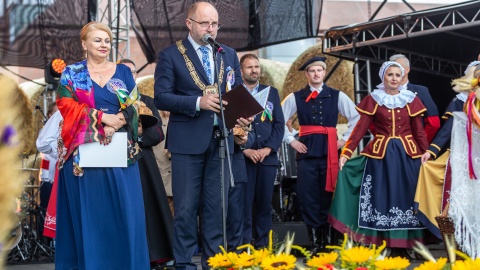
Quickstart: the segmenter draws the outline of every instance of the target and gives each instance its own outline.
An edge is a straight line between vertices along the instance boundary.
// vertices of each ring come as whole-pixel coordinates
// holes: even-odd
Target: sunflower
[[[452,270],[473,270],[480,269],[480,259],[473,260],[469,259],[463,261],[461,260],[457,260],[451,267]]]
[[[320,256],[315,256],[311,258],[311,259],[307,261],[307,266],[311,267],[312,268],[319,268],[328,264],[332,264],[333,263],[337,260],[338,256],[338,253],[334,252],[329,252],[331,253],[323,253],[318,255]]]
[[[255,257],[251,254],[249,254],[245,252],[242,252],[244,253],[239,254],[235,264],[236,268],[247,268],[253,266],[255,262]]]
[[[447,259],[445,258],[439,258],[437,262],[431,261],[426,262],[415,268],[413,269],[416,270],[442,270],[445,265],[447,261]]]
[[[405,258],[401,257],[388,257],[383,260],[377,261],[374,264],[377,268],[382,270],[399,269],[406,269],[410,264],[409,260]]]
[[[375,254],[375,250],[365,247],[361,246],[357,246],[350,249],[345,250],[341,251],[341,253],[342,261],[346,263],[354,263],[358,264],[360,263],[364,263],[371,259],[374,254]]]
[[[473,264],[474,269],[480,269],[480,258],[478,258],[472,261],[472,266]]]
[[[268,249],[266,248],[260,250],[256,250],[253,252],[254,260],[255,262],[253,263],[257,265],[261,264],[264,259],[271,255]]]
[[[214,256],[209,258],[208,261],[209,266],[215,269],[232,267],[234,265],[235,261],[238,256],[237,254],[233,252],[229,252],[228,254],[222,253],[217,254]]]
[[[285,270],[294,269],[295,267],[296,258],[292,255],[287,254],[283,253],[281,253],[277,255],[272,255],[264,259],[261,264],[261,268],[264,270]]]

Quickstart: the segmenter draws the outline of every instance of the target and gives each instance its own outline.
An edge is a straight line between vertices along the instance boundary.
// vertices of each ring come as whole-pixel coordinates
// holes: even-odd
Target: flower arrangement
[[[287,270],[291,269],[310,270],[337,270],[342,269],[351,270],[364,270],[371,269],[386,270],[392,269],[405,270],[411,263],[406,259],[401,257],[387,258],[382,254],[386,246],[385,242],[379,247],[372,245],[371,247],[359,246],[354,246],[353,241],[349,240],[345,233],[344,240],[341,246],[327,246],[333,251],[329,253],[321,253],[314,256],[304,248],[293,244],[294,234],[287,233],[285,240],[277,250],[273,250],[272,237],[272,231],[270,231],[269,244],[268,248],[257,250],[249,244],[238,247],[239,250],[246,249],[249,251],[238,254],[234,252],[227,252],[221,246],[222,253],[217,254],[208,260],[209,264],[212,269],[225,270],[257,270],[261,269],[268,270]],[[296,250],[306,257],[306,265],[298,262],[296,257],[290,254],[292,250]]]
[[[406,269],[410,264],[407,258],[399,257],[385,257],[385,252],[386,242],[384,241],[382,245],[378,247],[376,245],[366,246],[355,246],[352,240],[348,239],[347,234],[344,234],[344,239],[341,246],[327,246],[327,248],[334,250],[329,253],[321,253],[313,257],[307,256],[307,269],[338,270],[336,269],[361,270],[373,269],[384,270],[394,269],[399,270]]]
[[[422,244],[417,242],[417,244],[414,248],[415,251],[424,257],[427,261],[414,269],[415,270],[473,270],[480,269],[480,258],[474,259],[471,258],[467,255],[455,249],[455,241],[452,235],[445,236],[445,244],[447,248],[448,258],[440,258],[437,260],[433,257],[426,247]],[[456,260],[457,255],[463,260]]]
[[[276,269],[281,270],[285,270],[294,269],[296,265],[296,257],[290,254],[292,248],[296,249],[302,252],[307,252],[305,249],[299,246],[293,245],[294,233],[293,235],[287,234],[285,241],[275,253],[273,249],[272,232],[270,230],[269,239],[269,247],[257,250],[253,246],[249,244],[238,247],[239,250],[248,249],[248,251],[240,254],[233,252],[226,252],[224,248],[220,247],[222,253],[216,255],[208,260],[209,266],[214,269],[223,270],[246,269],[254,270],[261,269],[272,270]]]
[[[292,269],[307,270],[405,270],[410,266],[410,262],[407,258],[401,257],[386,257],[385,253],[386,244],[385,240],[381,246],[372,245],[368,247],[364,246],[355,245],[353,241],[344,234],[344,239],[341,246],[326,246],[333,251],[329,253],[320,253],[313,256],[306,249],[299,246],[293,245],[294,234],[287,233],[285,240],[278,249],[274,250],[272,242],[272,231],[270,231],[269,242],[268,248],[257,250],[249,244],[238,247],[239,250],[246,249],[248,250],[240,254],[233,252],[227,252],[221,247],[222,253],[217,254],[208,260],[209,265],[212,269],[225,270],[288,270]],[[474,259],[459,251],[455,250],[455,242],[452,236],[446,237],[446,244],[449,259],[445,258],[435,259],[424,245],[418,242],[414,248],[415,251],[424,257],[427,260],[413,270],[480,270],[480,258]],[[296,257],[290,254],[292,250],[296,250],[306,257],[306,265],[298,262]],[[456,256],[462,257],[462,260],[456,260]]]

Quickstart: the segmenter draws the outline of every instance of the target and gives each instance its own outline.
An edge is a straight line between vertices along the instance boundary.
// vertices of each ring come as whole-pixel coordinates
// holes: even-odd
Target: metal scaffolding
[[[471,56],[477,56],[468,51],[475,50],[480,42],[480,38],[477,34],[480,23],[480,1],[471,1],[465,3],[429,10],[404,14],[375,21],[340,27],[333,27],[326,32],[323,42],[323,49],[324,53],[345,59],[354,60],[357,66],[365,68],[363,72],[355,72],[356,90],[356,101],[359,102],[360,94],[368,93],[372,88],[371,83],[365,83],[371,75],[366,68],[372,63],[380,64],[396,53],[403,53],[410,59],[411,69],[425,73],[450,78],[457,78],[463,76],[463,71],[471,60]],[[453,43],[459,46],[449,46],[448,43]]]
[[[130,33],[130,0],[98,0],[97,4],[96,21],[102,22],[108,25],[112,29],[113,35],[112,48],[110,55],[111,60],[115,62],[119,59],[126,58],[130,58],[130,41],[129,37]]]

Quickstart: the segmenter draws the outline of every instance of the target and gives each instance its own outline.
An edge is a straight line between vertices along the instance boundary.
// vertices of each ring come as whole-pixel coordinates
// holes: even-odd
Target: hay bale
[[[23,146],[25,130],[22,130],[25,124],[24,119],[21,113],[22,107],[18,106],[17,102],[24,99],[19,94],[21,92],[16,83],[11,79],[0,73],[0,82],[2,93],[2,97],[0,100],[0,139],[0,177],[0,248],[0,269],[3,264],[3,260],[9,246],[5,246],[11,238],[10,234],[14,225],[19,222],[15,215],[16,203],[16,199],[19,195],[22,189],[22,182],[18,170],[21,166],[19,156],[21,150]],[[9,129],[10,126],[17,132],[9,141],[5,140],[5,135]]]
[[[314,56],[322,56],[327,58],[326,62],[327,66],[327,75],[331,70],[332,68],[338,60],[338,58],[324,55],[322,52],[322,44],[320,43],[311,47],[301,54],[290,67],[283,88],[283,95],[280,96],[284,98],[289,94],[297,91],[305,87],[308,82],[303,71],[298,71],[302,64]],[[342,91],[354,101],[354,83],[353,66],[353,62],[343,60],[326,83],[331,87]],[[339,119],[339,123],[347,123],[346,119],[342,116]],[[293,126],[298,129],[298,122],[295,122]]]
[[[21,116],[25,121],[25,129],[21,131],[25,133],[25,144],[22,152],[28,155],[36,153],[36,147],[35,142],[39,134],[39,130],[43,127],[44,123],[44,118],[42,114],[36,110],[34,112],[34,109],[37,104],[43,108],[43,102],[39,99],[43,99],[42,94],[46,87],[33,82],[24,82],[19,85],[19,88],[23,91],[19,91],[20,97],[19,96],[17,106],[23,109],[21,111]],[[45,83],[44,79],[39,79],[34,81],[43,84]]]
[[[260,83],[274,87],[279,90],[279,94],[282,98],[282,93],[286,77],[291,65],[286,63],[265,59],[260,59],[260,66],[262,71],[260,78]]]
[[[154,90],[154,75],[147,75],[149,76],[138,77],[136,81],[140,94],[143,95],[149,96],[153,98]]]

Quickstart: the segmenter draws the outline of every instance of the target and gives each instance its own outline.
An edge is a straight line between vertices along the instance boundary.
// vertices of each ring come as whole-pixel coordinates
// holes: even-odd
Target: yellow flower
[[[452,266],[452,270],[467,270],[472,269],[470,263],[467,261],[456,261]]]
[[[464,261],[460,260],[455,261],[451,268],[453,270],[475,270],[480,269],[480,259],[472,260],[473,259],[468,259]]]
[[[475,259],[473,262],[472,260],[472,265],[473,265],[475,269],[480,269],[480,258]]]
[[[401,257],[388,257],[383,260],[379,260],[374,263],[377,268],[382,270],[399,269],[406,269],[410,264],[409,260],[405,258]]]
[[[238,254],[237,254],[233,252],[229,252],[228,254],[222,253],[217,254],[214,256],[209,258],[208,261],[209,266],[210,266],[215,269],[218,268],[224,268],[233,267],[233,266],[238,258]]]
[[[254,254],[253,252],[254,260],[254,264],[259,265],[266,257],[270,256],[270,253],[268,249],[265,248],[260,250],[255,250]]]
[[[375,254],[375,250],[372,250],[366,247],[361,246],[357,246],[350,249],[345,250],[341,251],[341,256],[343,261],[349,263],[362,263],[366,262],[371,259],[374,254]]]
[[[292,255],[288,255],[284,253],[282,253],[278,255],[272,255],[264,259],[261,264],[261,268],[264,270],[285,270],[294,269],[295,267],[296,258]]]
[[[307,261],[307,266],[311,267],[312,268],[320,268],[320,267],[325,265],[334,263],[337,259],[338,258],[338,254],[336,252],[333,252],[329,253],[323,253],[318,256],[315,256],[311,258],[311,259]]]
[[[441,258],[437,260],[439,261],[433,262],[435,261],[428,261],[413,269],[416,270],[442,270],[445,265],[447,261],[447,259],[445,258]]]
[[[240,254],[239,254],[235,264],[236,268],[246,268],[250,267],[255,264],[255,259],[254,255],[244,252]]]
[[[213,268],[213,269],[225,267],[229,267],[233,265],[233,263],[229,260],[225,254],[221,253],[219,253],[214,256],[209,258],[208,261],[209,266]]]

